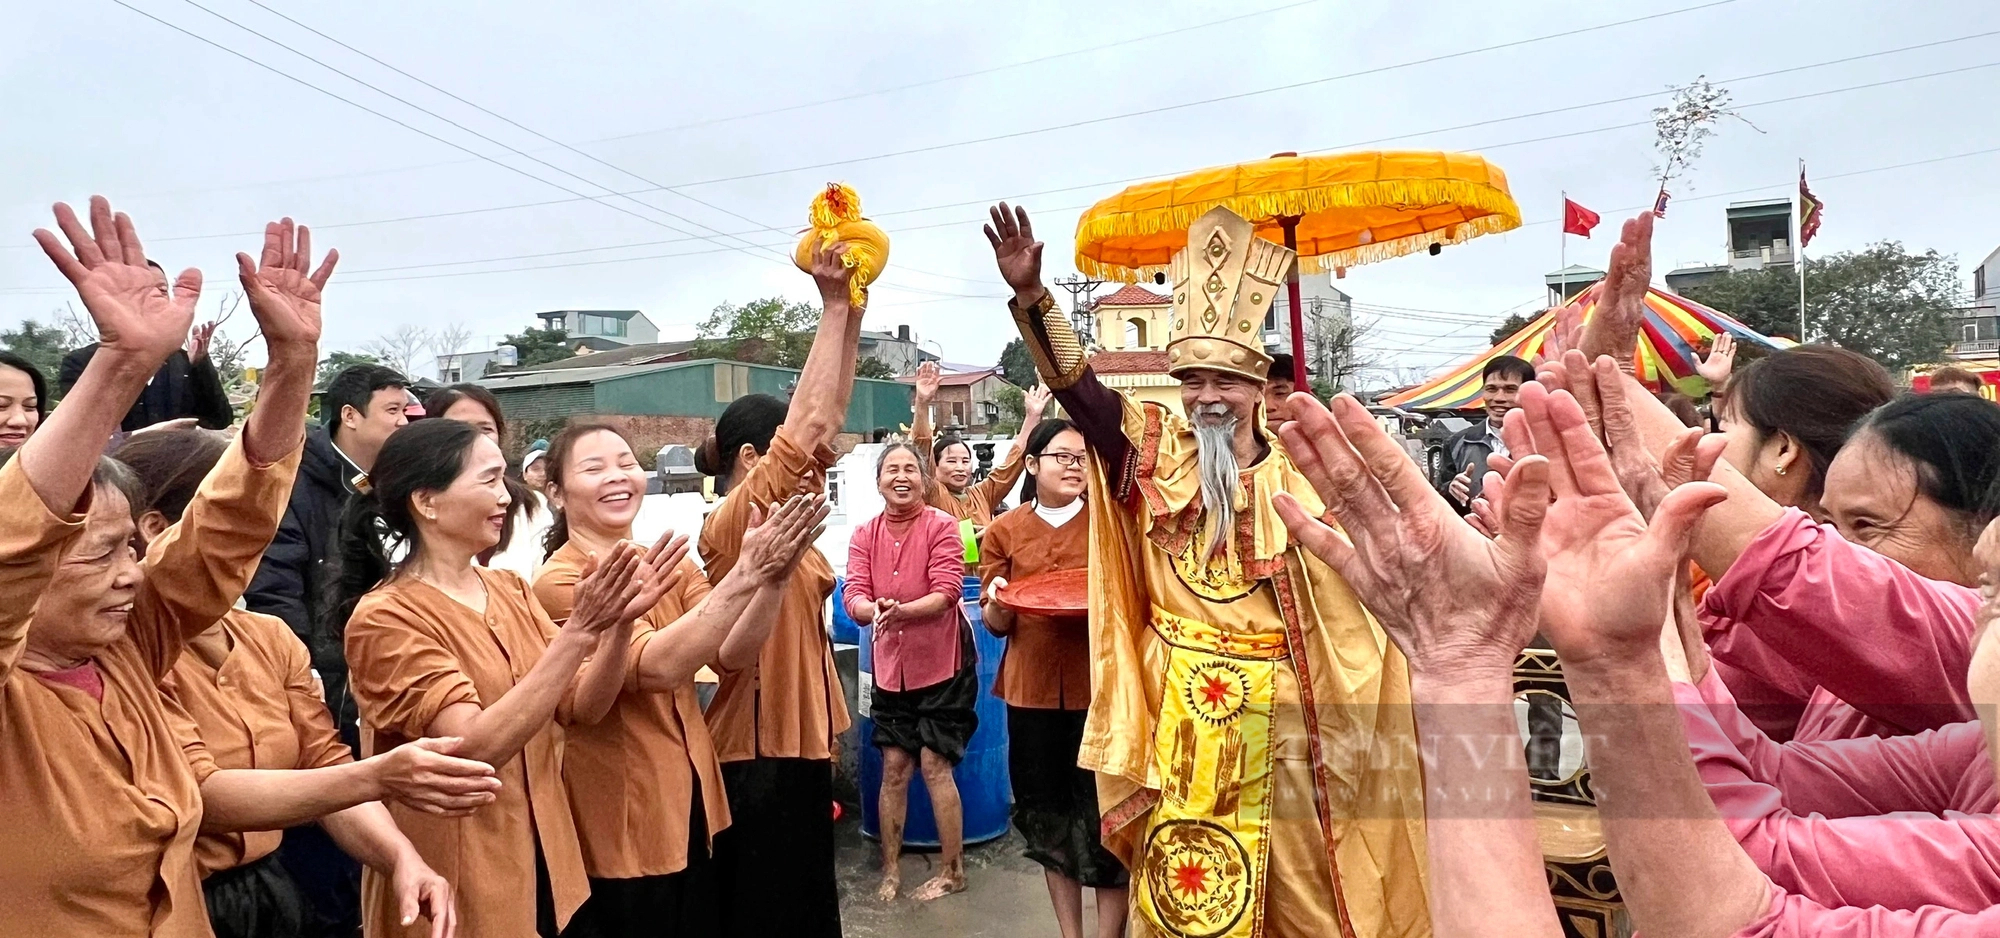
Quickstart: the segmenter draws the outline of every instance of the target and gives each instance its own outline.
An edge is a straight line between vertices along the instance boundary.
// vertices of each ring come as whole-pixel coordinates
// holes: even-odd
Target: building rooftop
[[[619,319],[630,319],[641,314],[639,310],[564,309],[566,310],[552,310],[535,313],[535,317],[546,320],[563,318],[572,313],[582,313]]]
[[[626,366],[658,363],[671,359],[678,359],[691,353],[695,345],[694,341],[677,341],[616,346],[606,350],[581,353],[569,359],[506,370],[503,374],[521,374],[555,370],[603,367],[618,365]]]
[[[999,369],[990,367],[976,370],[963,372],[945,372],[940,375],[940,387],[968,386],[990,377],[999,377]],[[901,383],[915,385],[915,376],[903,376],[893,379]]]
[[[1097,306],[1137,306],[1166,305],[1171,301],[1169,296],[1154,293],[1136,284],[1125,286],[1114,293],[1095,301]]]

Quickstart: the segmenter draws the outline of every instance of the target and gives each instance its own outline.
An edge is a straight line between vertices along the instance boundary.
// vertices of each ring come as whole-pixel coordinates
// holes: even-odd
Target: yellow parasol
[[[1221,205],[1254,223],[1259,236],[1297,250],[1301,269],[1314,272],[1380,261],[1519,227],[1521,217],[1502,170],[1479,155],[1428,151],[1367,151],[1302,157],[1294,153],[1133,185],[1091,207],[1077,221],[1076,268],[1088,276],[1131,283],[1165,270],[1170,258],[1185,246],[1187,227],[1208,211]],[[1289,285],[1297,383],[1305,387],[1302,319],[1296,269]]]

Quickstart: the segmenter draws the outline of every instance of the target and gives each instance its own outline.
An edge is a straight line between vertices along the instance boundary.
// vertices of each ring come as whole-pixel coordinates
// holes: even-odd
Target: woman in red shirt
[[[964,890],[961,807],[953,772],[978,724],[974,707],[979,691],[970,632],[959,606],[963,588],[964,552],[956,518],[926,503],[927,480],[919,452],[907,442],[889,445],[877,463],[877,483],[886,505],[882,514],[858,527],[852,535],[843,600],[856,623],[872,625],[874,743],[882,749],[884,763],[879,805],[884,872],[877,898],[894,900],[900,886],[899,860],[908,786],[914,768],[920,764],[936,817],[943,854],[943,869],[913,895],[923,902]]]

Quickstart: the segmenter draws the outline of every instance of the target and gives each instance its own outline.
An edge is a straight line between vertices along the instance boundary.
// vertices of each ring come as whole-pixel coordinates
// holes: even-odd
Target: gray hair
[[[1221,402],[1197,406],[1190,413],[1197,445],[1198,467],[1203,502],[1215,525],[1207,554],[1212,556],[1225,546],[1235,524],[1234,496],[1240,484],[1238,477],[1239,468],[1234,450],[1234,434],[1239,421]],[[1210,424],[1199,419],[1206,414],[1227,417],[1221,424]]]
[[[874,477],[879,480],[888,457],[899,450],[910,453],[918,464],[920,475],[927,484],[930,478],[929,464],[921,450],[909,441],[897,441],[886,444],[878,456]]]

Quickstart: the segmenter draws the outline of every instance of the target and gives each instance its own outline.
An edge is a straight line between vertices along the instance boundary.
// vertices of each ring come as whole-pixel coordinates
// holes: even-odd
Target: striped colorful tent
[[[1649,289],[1647,299],[1648,312],[1638,340],[1637,359],[1641,380],[1658,390],[1665,382],[1696,398],[1707,394],[1706,381],[1695,373],[1698,349],[1719,332],[1728,331],[1740,342],[1754,343],[1778,350],[1795,344],[1789,339],[1765,337],[1724,313],[1663,290]],[[1486,363],[1497,356],[1512,355],[1534,362],[1547,335],[1556,323],[1560,307],[1545,311],[1517,333],[1438,378],[1383,400],[1381,404],[1413,410],[1440,411],[1477,409],[1481,405],[1482,371]],[[1586,322],[1595,312],[1602,281],[1583,290],[1567,305],[1579,307]]]

